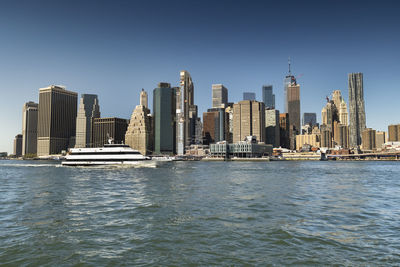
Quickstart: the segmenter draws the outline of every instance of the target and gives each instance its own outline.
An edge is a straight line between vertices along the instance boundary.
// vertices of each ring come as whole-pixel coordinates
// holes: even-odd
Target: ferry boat
[[[114,144],[110,143],[103,146],[104,147],[90,148],[74,148],[70,149],[68,154],[65,156],[65,160],[61,162],[63,166],[85,166],[108,165],[117,165],[124,164],[128,165],[139,164],[139,163],[147,160],[151,160],[151,158],[143,155],[138,151],[131,148],[127,145],[123,144]]]

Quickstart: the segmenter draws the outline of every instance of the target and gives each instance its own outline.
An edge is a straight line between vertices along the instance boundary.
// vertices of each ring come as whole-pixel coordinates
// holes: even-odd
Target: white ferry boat
[[[104,147],[90,148],[72,148],[66,156],[64,161],[62,161],[62,165],[67,166],[85,166],[108,165],[114,165],[127,164],[125,165],[139,164],[139,163],[147,160],[151,160],[151,158],[143,155],[138,151],[131,148],[127,145],[123,144],[113,144],[105,144]]]

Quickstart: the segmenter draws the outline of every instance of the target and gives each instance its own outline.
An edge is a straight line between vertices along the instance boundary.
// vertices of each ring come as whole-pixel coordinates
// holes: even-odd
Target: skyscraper
[[[98,96],[94,94],[82,94],[80,100],[78,112],[76,120],[76,132],[75,147],[79,148],[84,147],[92,147],[92,142],[91,138],[93,119],[96,118],[100,118],[100,113],[98,101]]]
[[[290,148],[290,135],[289,114],[287,113],[281,113],[279,116],[280,134],[280,146],[284,148]]]
[[[229,134],[229,114],[225,113],[225,108],[212,108],[203,113],[203,137],[207,144],[221,141],[226,140]]]
[[[315,124],[316,126],[316,113],[303,113],[303,120],[302,125],[305,126],[307,124],[311,126],[312,128]]]
[[[228,102],[228,91],[226,87],[225,87],[221,84],[213,84],[212,87],[212,107],[215,108],[219,108],[224,107],[225,109],[225,106]]]
[[[177,122],[176,127],[176,153],[180,155],[185,154],[185,148],[191,144],[195,139],[195,127],[197,119],[197,107],[194,103],[194,86],[189,72],[185,71],[180,71],[180,86],[178,90],[176,90],[176,118]]]
[[[20,157],[22,154],[22,141],[23,143],[22,138],[23,138],[21,134],[19,134],[15,136],[14,140],[13,153],[16,157]]]
[[[244,92],[243,95],[243,100],[247,100],[254,101],[256,100],[256,94],[253,92]]]
[[[134,149],[138,150],[141,154],[146,155],[151,153],[152,149],[152,118],[150,115],[150,111],[147,107],[147,93],[142,89],[140,96],[140,105],[137,105],[132,113],[128,128],[125,135],[125,143]]]
[[[45,88],[40,88],[39,93],[38,130],[37,153],[38,156],[47,156],[53,154],[59,154],[73,145],[72,142],[76,132],[77,102],[77,93],[69,91],[67,91],[64,87],[52,85]]]
[[[285,95],[285,110],[289,115],[289,119],[290,119],[289,123],[295,128],[295,133],[293,134],[299,133],[301,129],[300,118],[300,86],[297,82],[295,77],[291,74],[290,63],[290,59],[289,62],[289,72],[284,81]]]
[[[38,104],[30,101],[24,104],[23,109],[23,114],[22,137],[22,155],[31,154],[37,154],[37,135],[38,113]]]
[[[159,83],[157,88],[153,89],[153,120],[154,142],[154,153],[159,154],[165,153],[168,154],[176,154],[176,139],[177,141],[176,132],[175,115],[178,115],[176,108],[176,101],[179,100],[175,98],[177,89],[179,90],[180,88],[171,88],[171,85],[168,83]],[[182,133],[183,135],[183,128],[184,118],[180,117],[182,125]],[[179,115],[182,115],[180,111]]]
[[[140,105],[147,109],[148,109],[148,95],[146,91],[142,88],[142,90],[140,94]]]
[[[119,144],[124,143],[125,139],[125,135],[127,130],[128,124],[126,119],[111,117],[107,118],[94,118],[93,120],[92,135],[91,139],[94,147],[101,147],[108,142],[110,137],[114,142],[114,143]]]
[[[338,114],[340,123],[344,125],[348,125],[348,116],[347,105],[343,98],[340,90],[334,90],[332,94],[332,99],[338,111]]]
[[[264,142],[265,134],[265,107],[263,102],[244,100],[233,105],[233,142],[243,141],[247,136],[255,136],[259,142]]]
[[[280,145],[280,130],[279,119],[280,115],[279,110],[273,109],[265,109],[265,125],[266,129],[265,142],[267,144],[272,144],[274,148],[275,147],[279,147]]]
[[[263,101],[265,105],[265,108],[270,109],[275,109],[275,94],[273,94],[273,86],[271,85],[264,85],[262,88],[262,93]]]
[[[350,134],[349,133],[350,147],[355,148],[362,144],[362,132],[366,127],[366,122],[365,109],[363,89],[363,73],[351,73],[348,75],[349,91],[349,107],[350,123],[349,128]]]

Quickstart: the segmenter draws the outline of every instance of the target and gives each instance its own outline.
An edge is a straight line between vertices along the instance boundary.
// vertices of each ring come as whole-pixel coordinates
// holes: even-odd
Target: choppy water
[[[400,265],[400,163],[396,162],[185,162],[165,163],[159,168],[84,168],[60,167],[50,162],[0,161],[0,264],[13,265],[45,265],[49,266],[72,265],[92,266],[137,265],[322,265]]]

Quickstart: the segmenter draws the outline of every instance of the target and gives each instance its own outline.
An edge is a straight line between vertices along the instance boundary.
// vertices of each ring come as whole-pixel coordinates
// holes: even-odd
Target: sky
[[[152,108],[152,92],[159,82],[170,82],[174,87],[178,85],[180,70],[186,70],[191,74],[195,88],[195,102],[199,107],[200,114],[211,107],[211,84],[222,82],[228,89],[230,103],[240,101],[245,90],[255,92],[258,100],[262,99],[261,89],[263,84],[272,84],[276,99],[276,108],[284,111],[283,80],[288,71],[288,56],[292,63],[292,71],[301,87],[301,112],[317,112],[319,122],[321,110],[326,102],[325,98],[335,90],[341,90],[346,102],[348,98],[348,73],[359,72],[364,73],[364,89],[367,127],[386,131],[389,124],[400,123],[400,78],[399,74],[400,58],[400,2],[392,1],[185,1],[76,1],[0,0],[0,150],[12,153],[14,136],[22,132],[22,107],[25,102],[38,101],[39,89],[53,84],[66,86],[71,92],[99,94],[101,117],[117,117],[129,119],[133,110],[139,103],[139,93],[143,87],[149,94],[149,103]]]

